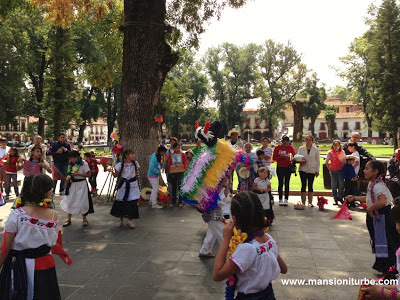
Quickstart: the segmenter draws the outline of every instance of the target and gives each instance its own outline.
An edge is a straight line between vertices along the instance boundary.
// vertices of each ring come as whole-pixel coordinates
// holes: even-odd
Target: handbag
[[[297,175],[297,169],[296,162],[294,161],[292,161],[289,166],[288,169],[289,167],[289,173],[294,173],[296,177]]]

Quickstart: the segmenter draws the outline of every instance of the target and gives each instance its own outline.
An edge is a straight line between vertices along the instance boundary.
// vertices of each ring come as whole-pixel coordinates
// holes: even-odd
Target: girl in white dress
[[[139,177],[139,164],[135,160],[135,155],[133,150],[128,149],[123,152],[122,161],[115,166],[115,172],[113,172],[114,177],[118,177],[117,184],[117,194],[114,203],[110,212],[111,215],[120,219],[118,227],[123,227],[123,217],[128,218],[129,221],[127,225],[131,229],[136,228],[132,221],[134,219],[139,219],[139,213],[137,203],[140,197]]]
[[[93,205],[86,178],[91,177],[91,171],[87,163],[83,160],[78,151],[74,150],[69,153],[70,162],[68,167],[66,184],[67,184],[65,195],[60,205],[61,209],[68,213],[68,220],[63,224],[63,228],[71,225],[72,214],[82,214],[83,222],[83,227],[87,227],[89,223],[86,216],[90,213],[94,213]]]
[[[262,167],[258,169],[258,177],[254,181],[252,189],[258,196],[260,200],[264,210],[264,214],[268,221],[268,225],[272,224],[274,218],[274,214],[271,201],[269,194],[271,190],[271,183],[269,179],[270,177],[270,171],[267,167]]]
[[[59,228],[59,223],[58,214],[53,210],[48,208],[51,201],[50,196],[52,192],[53,182],[51,178],[43,174],[36,174],[38,175],[27,177],[24,181],[21,196],[17,204],[17,208],[11,212],[5,224],[2,246],[2,254],[0,254],[0,268],[2,267],[0,278],[0,299],[61,299],[58,285],[53,256],[50,249],[57,244]]]
[[[287,267],[283,259],[279,256],[277,244],[271,236],[264,232],[265,222],[262,205],[257,195],[252,192],[240,192],[233,197],[231,204],[231,213],[233,221],[226,224],[223,230],[223,239],[214,263],[213,278],[216,282],[235,276],[237,277],[235,286],[238,292],[236,299],[264,299],[269,300],[275,299],[271,282],[278,277],[279,273],[287,273]],[[243,243],[239,244],[227,261],[226,260],[228,249],[235,230],[235,238],[244,239]],[[234,290],[228,288],[227,295],[229,299],[233,299]],[[232,241],[232,245],[236,242]]]

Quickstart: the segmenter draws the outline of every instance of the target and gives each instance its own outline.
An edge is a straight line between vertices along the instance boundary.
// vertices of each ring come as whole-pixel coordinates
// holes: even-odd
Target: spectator
[[[164,167],[164,156],[167,151],[166,147],[162,145],[157,148],[157,153],[153,153],[149,158],[149,163],[148,178],[152,187],[152,190],[150,198],[150,202],[152,206],[152,208],[163,208],[157,204],[157,200],[159,184],[159,176],[161,172]]]
[[[34,138],[34,142],[28,147],[28,155],[26,156],[30,157],[31,156],[31,152],[33,148],[33,147],[38,146],[42,149],[42,159],[45,160],[46,160],[46,158],[47,146],[43,143],[42,142],[42,137],[40,135],[36,135]]]
[[[53,155],[54,167],[59,171],[54,173],[60,173],[64,177],[61,181],[60,186],[60,195],[64,195],[65,185],[65,176],[66,178],[69,159],[68,155],[71,150],[70,145],[66,142],[66,138],[64,133],[59,133],[59,140],[53,144],[50,150],[50,155]],[[58,180],[54,179],[53,182],[54,183],[53,192],[55,192]]]
[[[3,184],[5,189],[6,187],[6,176],[5,169],[3,166],[3,160],[6,156],[10,148],[7,145],[7,139],[5,138],[0,138],[0,192],[3,193]]]
[[[241,149],[243,149],[244,145],[243,141],[240,139],[239,138],[239,131],[237,129],[233,128],[228,133],[228,134],[230,137],[230,141],[232,146],[237,147]]]
[[[312,203],[313,195],[313,184],[315,177],[319,177],[320,163],[320,154],[318,148],[314,144],[314,140],[313,136],[309,135],[305,138],[306,145],[299,147],[298,154],[303,155],[305,160],[305,162],[299,165],[299,171],[301,182],[301,197],[303,205],[305,205],[306,199],[306,187],[308,182],[308,207],[315,207]]]
[[[333,196],[335,202],[334,205],[338,205],[339,200],[343,205],[344,182],[342,170],[345,163],[345,153],[342,149],[341,144],[339,140],[334,140],[331,149],[327,154],[326,159],[326,163],[327,167],[330,172],[331,180],[331,185]]]
[[[191,149],[194,155],[195,156],[199,154],[202,150],[204,147],[200,144],[202,144],[202,142],[199,138],[195,143],[196,145],[197,146]]]
[[[356,174],[363,179],[364,175],[363,171],[367,161],[374,159],[374,156],[371,154],[366,150],[359,144],[358,143],[360,139],[360,134],[357,132],[353,132],[351,138],[349,143],[346,143],[343,145],[343,149],[345,153],[345,154],[350,155],[352,154],[350,150],[348,148],[348,144],[351,142],[356,144],[355,146],[355,150],[359,153],[360,159],[360,168],[358,173]]]

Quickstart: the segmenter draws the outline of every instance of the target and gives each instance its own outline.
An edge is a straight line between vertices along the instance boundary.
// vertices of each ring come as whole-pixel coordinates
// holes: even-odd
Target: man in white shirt
[[[42,159],[45,160],[46,160],[46,155],[47,147],[46,145],[42,143],[42,137],[39,135],[38,135],[34,137],[34,142],[33,144],[29,146],[28,151],[28,159],[31,155],[31,152],[33,148],[33,147],[38,146],[42,149]]]

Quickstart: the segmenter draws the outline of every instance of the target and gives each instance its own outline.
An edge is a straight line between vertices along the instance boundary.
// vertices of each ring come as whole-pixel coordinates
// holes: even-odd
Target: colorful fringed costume
[[[182,182],[180,194],[183,200],[189,204],[197,207],[202,212],[210,212],[216,208],[220,199],[218,192],[219,185],[226,172],[230,168],[234,168],[236,161],[241,159],[242,152],[232,147],[229,142],[216,137],[221,129],[221,125],[217,120],[212,123],[207,122],[204,129],[196,125],[196,129],[195,138],[200,139],[208,146],[204,149],[193,158],[191,163],[184,175]]]

